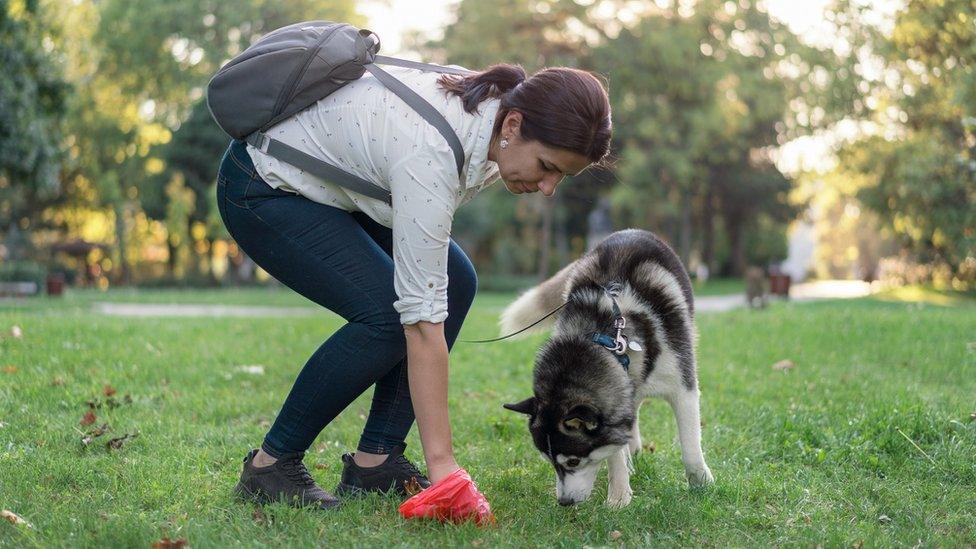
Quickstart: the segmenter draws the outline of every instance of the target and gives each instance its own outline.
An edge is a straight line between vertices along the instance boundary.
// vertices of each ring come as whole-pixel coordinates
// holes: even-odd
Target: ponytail
[[[526,73],[520,65],[496,64],[483,71],[468,76],[444,75],[438,79],[438,84],[446,91],[462,98],[465,110],[469,113],[474,113],[480,103],[487,99],[498,98],[513,89],[526,79]]]

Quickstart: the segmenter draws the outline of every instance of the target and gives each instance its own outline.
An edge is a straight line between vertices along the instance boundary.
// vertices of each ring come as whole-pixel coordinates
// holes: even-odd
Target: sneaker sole
[[[271,498],[266,494],[262,492],[253,492],[240,482],[234,487],[234,492],[238,499],[243,501],[257,503],[261,505],[265,505],[275,503],[279,502]],[[329,503],[324,506],[321,504],[312,504],[297,506],[286,503],[290,506],[298,508],[316,508],[322,510],[330,510],[339,507],[341,502],[337,501],[333,503]]]

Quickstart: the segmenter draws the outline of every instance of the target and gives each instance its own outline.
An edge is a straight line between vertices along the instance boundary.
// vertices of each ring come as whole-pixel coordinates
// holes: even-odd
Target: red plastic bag
[[[432,518],[444,522],[448,521],[457,523],[472,519],[480,526],[496,523],[485,497],[479,491],[468,473],[462,467],[428,488],[411,497],[401,504],[399,511],[404,518]]]

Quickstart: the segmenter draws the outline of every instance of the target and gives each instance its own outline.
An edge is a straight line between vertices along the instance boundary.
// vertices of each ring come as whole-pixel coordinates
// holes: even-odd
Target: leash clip
[[[621,333],[626,326],[626,320],[622,315],[614,320],[614,326],[616,329],[615,346],[612,350],[615,354],[620,355],[625,354],[628,348],[628,338]]]

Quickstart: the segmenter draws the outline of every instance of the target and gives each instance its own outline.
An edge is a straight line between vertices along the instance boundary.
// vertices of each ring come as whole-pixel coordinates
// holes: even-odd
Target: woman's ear
[[[523,117],[522,113],[513,109],[507,113],[502,125],[501,133],[503,137],[521,139],[521,132],[520,130]]]

